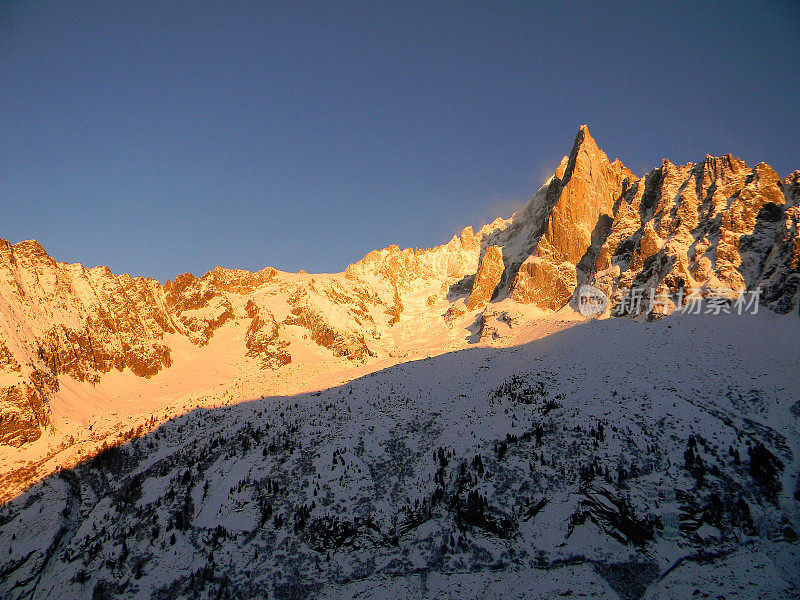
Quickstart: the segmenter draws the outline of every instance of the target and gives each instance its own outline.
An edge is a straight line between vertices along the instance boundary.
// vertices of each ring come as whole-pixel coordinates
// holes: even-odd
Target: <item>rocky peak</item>
[[[676,165],[664,158],[660,167],[639,180],[617,160],[610,164],[584,125],[578,131],[571,154],[562,161],[548,187],[544,214],[545,228],[530,258],[514,273],[510,291],[513,300],[555,310],[568,302],[578,283],[591,282],[612,297],[611,307],[620,299],[615,295],[628,288],[666,286],[674,295],[702,287],[705,294],[732,293],[764,283],[768,303],[781,313],[795,305],[800,288],[800,276],[796,276],[795,214],[788,208],[800,202],[800,175],[781,180],[774,170],[762,162],[751,168],[730,153],[719,157],[708,156],[697,164]]]
[[[19,256],[23,256],[40,259],[46,262],[54,262],[52,258],[47,253],[41,244],[36,239],[32,239],[19,242],[13,245],[14,252]]]
[[[536,256],[558,263],[565,261],[577,264],[591,245],[591,237],[602,215],[611,216],[614,203],[622,189],[623,179],[632,178],[632,173],[617,161],[613,164],[609,163],[607,156],[597,145],[584,124],[578,132],[562,179],[551,182],[556,201],[549,217],[546,230],[536,249]]]
[[[526,268],[512,276],[511,296],[520,300],[537,303],[536,298],[541,297],[540,307],[545,308],[566,304],[577,282],[575,266],[581,264],[588,271],[592,270],[588,255],[597,255],[612,222],[615,202],[627,188],[634,175],[618,161],[611,163],[592,137],[586,125],[582,125],[577,133],[570,155],[562,163],[548,186],[543,231],[532,254],[537,260],[533,262],[525,260]],[[544,296],[538,293],[543,290],[549,290]]]
[[[591,174],[593,168],[596,170],[609,162],[606,154],[600,149],[588,130],[588,126],[584,124],[580,126],[575,139],[565,167],[564,174],[561,178],[564,185],[568,182],[574,172]]]
[[[466,226],[462,231],[458,237],[461,243],[462,247],[467,248],[473,244],[475,239],[475,235],[472,226]]]

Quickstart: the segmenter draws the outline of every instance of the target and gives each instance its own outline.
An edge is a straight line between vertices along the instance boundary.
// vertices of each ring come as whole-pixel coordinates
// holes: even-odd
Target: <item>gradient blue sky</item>
[[[269,265],[285,270],[338,271],[370,250],[392,244],[426,247],[444,242],[466,224],[479,225],[517,209],[551,173],[584,121],[601,147],[641,175],[667,157],[679,164],[730,151],[751,163],[767,161],[783,175],[800,167],[800,15],[796,2],[637,3],[624,5],[481,3],[349,3],[345,4],[160,2],[0,2],[0,236],[14,242],[36,237],[55,258],[165,280],[187,270],[199,275],[218,264],[254,270]]]

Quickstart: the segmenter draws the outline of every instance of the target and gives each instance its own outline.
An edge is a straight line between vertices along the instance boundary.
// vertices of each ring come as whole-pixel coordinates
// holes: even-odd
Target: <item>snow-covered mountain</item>
[[[615,598],[706,596],[783,598],[800,591],[798,476],[800,470],[797,311],[800,294],[800,170],[782,179],[765,163],[751,168],[730,155],[678,167],[667,161],[641,178],[606,157],[583,126],[552,178],[516,213],[426,251],[391,247],[374,252],[337,274],[290,274],[267,268],[256,273],[217,268],[201,277],[182,275],[165,283],[54,261],[36,241],[0,245],[0,502],[0,597],[263,597],[551,597],[571,594]],[[583,284],[608,300],[597,320],[580,314]],[[749,314],[731,310],[743,292],[758,294]]]
[[[679,167],[667,162],[643,177],[636,177],[617,160],[611,164],[582,125],[569,156],[565,156],[552,179],[522,209],[507,220],[499,219],[474,233],[470,227],[443,246],[427,250],[389,248],[371,253],[338,275],[287,274],[268,267],[256,273],[218,268],[199,278],[186,273],[163,285],[150,279],[114,275],[107,268],[58,263],[36,241],[0,245],[0,444],[17,446],[36,440],[51,423],[50,401],[58,394],[60,376],[96,384],[111,370],[148,378],[170,368],[180,347],[204,348],[225,325],[237,328],[239,357],[257,359],[266,370],[318,361],[318,355],[304,361],[312,341],[311,353],[358,362],[412,352],[419,347],[417,335],[437,326],[446,334],[455,324],[462,339],[474,323],[486,323],[502,312],[505,322],[525,320],[518,307],[531,305],[550,312],[567,305],[579,284],[591,283],[611,297],[609,313],[631,289],[662,289],[667,299],[654,309],[660,315],[686,299],[688,288],[701,290],[703,296],[761,288],[761,302],[784,314],[797,305],[800,286],[800,170],[782,180],[764,163],[751,168],[729,155]]]

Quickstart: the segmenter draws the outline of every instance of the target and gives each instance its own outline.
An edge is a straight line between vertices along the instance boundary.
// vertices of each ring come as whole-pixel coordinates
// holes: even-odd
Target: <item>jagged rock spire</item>
[[[618,161],[611,163],[592,137],[586,125],[580,125],[570,154],[560,165],[548,191],[553,206],[547,218],[547,224],[533,255],[537,263],[536,268],[520,269],[512,285],[511,296],[521,302],[536,302],[536,298],[547,298],[546,307],[566,304],[578,282],[576,267],[594,244],[601,244],[604,231],[610,225],[615,200],[620,196],[626,179],[632,178],[633,174]]]

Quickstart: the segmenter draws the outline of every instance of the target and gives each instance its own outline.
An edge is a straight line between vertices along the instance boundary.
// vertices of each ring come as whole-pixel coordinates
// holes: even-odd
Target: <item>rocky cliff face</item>
[[[787,312],[798,304],[797,227],[799,176],[796,172],[783,180],[763,162],[751,168],[730,154],[719,158],[707,156],[703,162],[677,166],[665,160],[660,167],[639,178],[617,161],[609,162],[590,135],[586,126],[581,126],[570,155],[564,158],[551,181],[537,194],[492,243],[515,248],[516,255],[504,251],[509,296],[517,303],[532,303],[544,309],[557,310],[569,302],[577,286],[589,282],[610,296],[609,312],[633,289],[646,298],[650,290],[660,290],[674,309],[694,291],[704,298],[723,296],[732,298],[746,290],[761,289],[761,302],[779,312]],[[644,304],[637,314],[647,311],[650,318],[663,314]]]
[[[240,355],[254,359],[266,370],[295,365],[296,343],[304,339],[334,359],[361,362],[391,351],[398,338],[413,346],[416,329],[410,328],[403,337],[391,333],[413,319],[453,328],[471,312],[484,340],[496,337],[496,315],[514,314],[507,327],[519,326],[521,315],[511,309],[494,309],[495,302],[530,304],[554,312],[571,301],[579,284],[590,283],[609,296],[608,312],[634,290],[658,290],[667,299],[655,310],[645,304],[626,313],[651,319],[670,312],[695,289],[703,296],[735,296],[745,290],[761,289],[761,302],[781,313],[796,309],[800,295],[800,170],[783,179],[764,163],[751,167],[730,155],[681,166],[666,161],[641,178],[605,155],[582,125],[569,155],[565,156],[552,178],[510,220],[499,219],[475,232],[469,226],[443,246],[424,250],[391,247],[373,252],[335,275],[286,274],[270,268],[255,272],[217,268],[201,277],[185,274],[163,284],[151,279],[112,274],[108,268],[55,262],[35,240],[14,245],[0,240],[0,444],[20,445],[36,439],[50,424],[48,398],[59,388],[59,376],[94,383],[111,370],[126,370],[146,378],[172,366],[175,340],[183,338],[199,349],[209,344],[221,327],[242,325]]]
[[[163,341],[165,333],[174,331],[173,321],[165,303],[161,286],[154,280],[112,275],[107,268],[86,269],[82,265],[57,263],[34,240],[13,245],[0,241],[0,338],[5,349],[5,373],[0,393],[5,399],[0,410],[0,442],[18,444],[38,438],[40,430],[49,424],[47,397],[58,388],[58,375],[69,375],[80,381],[98,381],[100,375],[111,370],[128,368],[135,374],[146,377],[171,364],[170,348]]]
[[[187,273],[163,285],[154,280],[113,274],[105,267],[89,269],[79,265],[55,262],[35,240],[13,245],[0,241],[0,444],[20,445],[37,439],[51,423],[48,400],[59,388],[59,376],[69,376],[79,381],[98,383],[105,372],[128,370],[139,377],[150,377],[172,365],[174,339],[182,336],[199,349],[208,344],[220,327],[238,318],[247,324],[241,355],[259,359],[262,368],[275,369],[292,362],[289,345],[280,332],[291,325],[305,330],[312,341],[330,350],[334,356],[359,361],[372,355],[364,340],[365,332],[375,320],[370,311],[384,312],[395,298],[384,299],[357,282],[320,284],[312,279],[299,279],[267,268],[256,273],[218,268],[199,278]],[[264,303],[278,295],[289,313],[279,321]]]
[[[479,307],[485,306],[492,298],[497,286],[501,280],[505,268],[503,260],[502,249],[498,246],[490,246],[486,251],[482,259],[472,287],[472,290],[467,301],[467,309],[472,310]]]
[[[547,188],[546,205],[553,207],[542,223],[544,230],[531,256],[525,260],[511,286],[511,295],[517,302],[534,303],[543,308],[557,310],[569,300],[577,284],[577,265],[585,263],[609,229],[616,200],[632,177],[632,173],[617,161],[609,163],[606,155],[597,146],[586,126],[581,126],[570,156],[563,159]]]
[[[618,161],[609,164],[606,154],[599,149],[585,125],[579,130],[570,156],[562,161],[548,187],[548,196],[556,201],[546,221],[546,229],[535,250],[534,256],[558,264],[565,262],[578,265],[594,241],[595,245],[612,218],[615,202],[634,175]]]
[[[691,289],[698,290],[703,297],[730,296],[764,286],[766,293],[761,301],[783,313],[797,304],[797,286],[793,283],[792,246],[797,240],[796,229],[792,230],[792,219],[797,209],[797,180],[790,177],[783,182],[772,169],[763,163],[749,169],[740,159],[727,155],[721,158],[708,157],[701,163],[676,166],[665,160],[660,168],[635,181],[620,195],[611,229],[603,241],[596,260],[586,265],[586,276],[617,303],[626,289],[653,289],[663,287],[675,303],[686,297]],[[766,285],[776,272],[781,272],[773,283]]]

